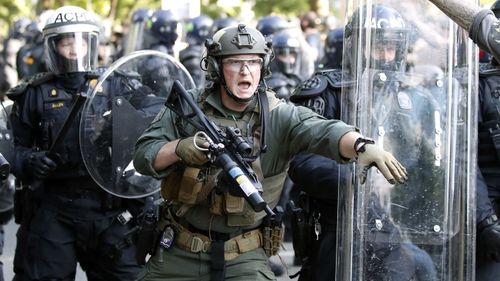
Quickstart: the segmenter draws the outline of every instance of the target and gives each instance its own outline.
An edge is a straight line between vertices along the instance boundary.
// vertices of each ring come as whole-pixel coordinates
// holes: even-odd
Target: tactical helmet
[[[150,22],[150,31],[152,36],[160,42],[165,44],[169,46],[173,46],[178,37],[178,31],[177,33],[178,24],[178,20],[170,10],[157,10],[152,14]]]
[[[238,24],[240,25],[225,28],[217,32],[213,37],[213,39],[208,39],[204,42],[207,49],[207,56],[203,58],[202,63],[203,69],[207,71],[207,79],[216,82],[223,82],[223,79],[221,63],[222,58],[230,55],[251,54],[255,54],[260,55],[263,59],[263,63],[261,75],[261,79],[262,79],[269,74],[269,63],[272,58],[272,43],[263,36],[259,31],[252,27],[248,27],[244,24]]]
[[[125,42],[124,55],[125,55],[134,51],[140,50],[145,48],[144,43],[144,37],[147,25],[153,13],[153,11],[147,8],[141,8],[134,11],[131,17],[131,22],[129,27],[129,31],[126,37]]]
[[[265,36],[270,36],[280,31],[288,28],[289,24],[286,19],[283,18],[279,16],[265,16],[261,18],[260,18],[256,26],[257,30],[258,30]]]
[[[87,11],[82,8],[74,6],[64,6],[54,11],[48,19],[43,29],[44,42],[46,63],[48,70],[58,74],[76,72],[87,72],[93,70],[97,66],[98,46],[98,40],[100,28],[95,18],[94,14]],[[62,55],[62,50],[70,50],[70,58],[66,57]]]
[[[221,19],[216,19],[213,23],[212,27],[211,28],[210,36],[214,37],[213,36],[215,33],[224,28],[232,26],[237,26],[239,22],[232,18],[219,18]]]
[[[213,24],[213,20],[209,17],[205,15],[200,15],[189,20],[185,27],[186,31],[186,40],[188,44],[193,45],[202,45],[206,39],[210,36],[210,32]]]
[[[284,30],[277,33],[273,36],[272,43],[275,58],[271,64],[271,72],[278,72],[286,74],[293,74],[298,75],[302,53],[299,39],[292,31]]]
[[[497,18],[500,18],[500,0],[495,1],[492,5],[491,8],[491,9],[494,13]]]
[[[325,67],[330,68],[341,68],[342,66],[343,39],[344,35],[344,28],[333,28],[335,29],[330,29],[327,35],[325,42],[325,61],[326,59]]]
[[[351,64],[356,61],[357,46],[372,46],[372,50],[376,44],[381,44],[385,45],[394,44],[396,51],[396,55],[394,61],[390,61],[377,60],[370,58],[370,68],[397,71],[404,71],[406,64],[406,57],[408,49],[409,33],[409,29],[399,12],[389,7],[377,4],[372,6],[371,16],[367,14],[368,7],[364,6],[356,10],[348,22],[345,28],[347,49],[352,50],[348,58]],[[371,42],[366,42],[367,39],[366,34],[371,34]],[[358,40],[362,40],[362,44],[359,44]],[[362,58],[366,62],[366,58]]]

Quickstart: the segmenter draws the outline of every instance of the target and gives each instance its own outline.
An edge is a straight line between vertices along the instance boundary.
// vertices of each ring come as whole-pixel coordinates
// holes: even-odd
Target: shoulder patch
[[[290,97],[290,101],[294,102],[298,102],[302,99],[306,99],[320,95],[323,91],[327,88],[328,84],[327,78],[323,75],[314,74],[314,76],[303,82],[295,89],[293,93]]]
[[[12,100],[14,100],[19,96],[24,93],[29,85],[25,80],[14,87],[10,89],[6,92],[7,97]]]
[[[28,85],[35,86],[37,86],[49,81],[53,80],[56,77],[55,74],[54,74],[50,72],[42,72],[34,75],[28,80]]]
[[[55,74],[48,72],[41,72],[43,73],[38,73],[30,77],[25,80],[21,80],[19,84],[12,88],[7,91],[6,94],[9,98],[10,99],[14,100],[21,95],[26,91],[28,87],[33,86],[37,86],[49,81],[50,81],[55,78]]]

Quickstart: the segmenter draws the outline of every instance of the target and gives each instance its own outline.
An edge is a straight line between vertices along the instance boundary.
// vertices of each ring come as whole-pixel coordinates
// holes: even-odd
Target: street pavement
[[[0,259],[3,263],[3,268],[5,280],[12,280],[13,276],[13,261],[15,246],[16,236],[15,236],[18,226],[12,219],[4,228],[5,232],[5,244],[3,254]],[[291,280],[288,276],[296,273],[300,268],[293,265],[293,248],[291,242],[287,242],[283,244],[283,249],[279,253],[282,259],[285,263],[288,268],[288,275],[285,268],[285,273],[281,276],[277,278],[278,281],[297,280],[297,278]],[[78,268],[77,275],[75,281],[85,281],[86,277],[80,268]],[[279,257],[274,256],[270,259],[278,263],[281,263]]]

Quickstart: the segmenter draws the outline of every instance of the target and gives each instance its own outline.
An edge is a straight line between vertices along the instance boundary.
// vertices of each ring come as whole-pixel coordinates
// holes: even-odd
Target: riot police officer
[[[210,36],[208,37],[211,37],[218,31],[224,28],[231,26],[236,26],[238,23],[239,22],[235,19],[231,17],[223,17],[225,18],[221,18],[215,19],[210,30]]]
[[[43,37],[42,31],[36,21],[31,23],[27,28],[26,33],[28,34],[26,44],[20,48],[17,54],[16,63],[17,71],[18,75],[18,79],[21,80],[38,73],[47,71],[43,57],[44,56]]]
[[[205,80],[205,76],[199,63],[201,60],[204,50],[203,42],[210,36],[210,30],[213,24],[213,20],[209,17],[205,15],[200,15],[189,20],[186,26],[186,40],[189,45],[179,53],[179,59],[189,72],[193,78],[198,87],[204,86]]]
[[[257,23],[256,28],[258,30],[265,36],[271,36],[275,34],[280,31],[290,28],[290,24],[287,21],[287,20],[280,16],[270,15],[272,16],[265,16],[260,18]]]
[[[94,72],[97,64],[99,27],[93,15],[80,7],[63,6],[52,13],[43,30],[46,62],[49,72],[36,75],[28,81],[10,90],[8,95],[14,102],[11,118],[14,133],[15,157],[13,172],[23,183],[21,212],[17,214],[21,224],[19,228],[15,260],[16,280],[74,280],[78,261],[89,280],[134,280],[141,268],[135,260],[135,248],[132,241],[128,201],[115,197],[101,189],[89,174],[83,162],[80,146],[78,118],[70,118],[73,104],[81,99],[80,95],[86,92],[92,80],[98,77]],[[77,117],[81,112],[75,112]]]
[[[478,119],[479,123],[478,140],[478,165],[479,167],[477,185],[477,211],[476,216],[478,224],[476,270],[476,280],[494,280],[500,273],[500,223],[497,218],[500,204],[500,115],[498,109],[500,106],[500,98],[498,91],[500,88],[500,69],[497,61],[494,57],[489,66],[482,69],[479,74],[479,104]],[[496,1],[492,6],[492,10],[496,14],[500,5],[500,1]]]
[[[267,84],[276,94],[278,98],[288,100],[293,91],[301,81],[299,77],[300,71],[300,64],[302,60],[302,52],[299,40],[291,31],[284,30],[277,33],[273,36],[273,50],[276,58],[270,63],[271,75],[267,80]]]
[[[376,78],[382,73],[389,83],[388,88],[371,87],[370,97],[366,97],[358,102],[370,101],[374,106],[368,119],[375,119],[377,127],[368,129],[372,134],[385,128],[386,133],[379,134],[378,141],[397,154],[400,149],[406,150],[417,149],[412,143],[416,137],[412,128],[407,126],[413,123],[434,124],[433,118],[437,104],[425,91],[414,89],[404,83],[407,36],[409,31],[400,14],[395,10],[383,5],[373,5],[370,22],[387,24],[364,25],[365,17],[358,17],[363,11],[363,7],[356,11],[349,21],[346,30],[349,47],[348,59],[351,63],[361,60],[367,63]],[[330,160],[323,157],[311,155],[299,155],[291,163],[289,173],[293,181],[300,185],[303,190],[307,191],[311,199],[301,206],[303,210],[296,210],[300,216],[306,211],[301,232],[303,239],[299,239],[293,244],[298,244],[299,252],[305,263],[301,272],[301,280],[331,280],[335,274],[335,263],[333,251],[341,245],[336,243],[337,217],[329,215],[346,202],[337,202],[338,178],[338,165]],[[407,234],[403,230],[414,224],[410,215],[391,210],[383,204],[387,193],[382,191],[386,184],[372,179],[369,184],[375,184],[373,190],[363,185],[363,192],[367,192],[366,210],[362,210],[368,230],[365,234],[367,241],[364,245],[354,245],[366,258],[362,260],[363,274],[358,280],[437,280],[436,268],[433,264],[430,255],[405,238]],[[348,78],[355,77],[354,65],[348,65],[351,72],[343,73],[339,70],[327,70],[318,72],[314,77],[299,87],[296,95],[292,96],[291,100],[307,106],[329,118],[339,118],[342,99],[340,95],[341,88],[349,93],[355,83]],[[434,163],[433,156],[427,148],[421,148],[422,155],[403,160],[408,166],[419,165],[423,171],[432,171],[433,167],[423,161]],[[371,50],[354,50],[359,33],[366,34],[366,30],[358,30],[367,26],[372,28],[375,46],[371,46]],[[416,206],[418,199],[411,199],[409,204],[403,205],[413,212],[422,212]],[[434,127],[429,127],[423,135],[434,140]],[[423,194],[425,189],[414,187],[411,192],[415,194]],[[421,171],[416,171],[412,176],[424,181]],[[331,188],[329,194],[324,190],[315,188],[319,185]],[[371,75],[363,76],[371,85]],[[430,181],[422,185],[429,189],[432,185]],[[324,260],[330,262],[329,266],[323,266]],[[416,152],[404,151],[405,156]],[[361,219],[355,215],[355,224]],[[404,204],[393,200],[394,205]],[[410,122],[404,118],[415,118]],[[396,144],[400,139],[404,144]],[[405,93],[414,93],[411,97]],[[410,179],[410,183],[419,185]]]
[[[151,18],[153,10],[146,8],[139,8],[133,12],[131,16],[131,20],[128,32],[123,42],[124,45],[122,53],[117,55],[118,58],[122,56],[138,50],[145,49],[146,47],[144,42],[147,30],[147,26]]]
[[[342,60],[344,29],[342,28],[335,28],[329,30],[325,41],[324,56],[321,61],[319,65],[320,69],[342,69]]]
[[[145,38],[143,49],[147,49],[160,51],[175,57],[173,48],[179,36],[177,28],[178,28],[178,20],[171,10],[165,10],[161,9],[153,12],[151,16],[150,21]]]

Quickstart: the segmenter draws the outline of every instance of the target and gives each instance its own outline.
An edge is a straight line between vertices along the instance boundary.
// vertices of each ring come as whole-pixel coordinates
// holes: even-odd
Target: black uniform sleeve
[[[339,170],[337,162],[328,158],[319,155],[311,154],[299,154],[291,161],[288,173],[293,182],[298,185],[301,189],[312,197],[330,200],[331,199],[337,199],[338,179]]]
[[[37,120],[36,113],[36,109],[38,102],[36,98],[37,93],[29,94],[35,89],[31,88],[26,90],[26,92],[16,97],[10,117],[14,140],[15,152],[14,161],[12,164],[12,171],[15,176],[20,179],[26,181],[30,180],[31,175],[25,167],[27,160],[32,152],[35,145],[35,135],[37,130],[36,126],[37,122],[33,120]]]
[[[476,194],[477,198],[476,220],[478,223],[480,222],[495,212],[489,198],[488,187],[479,168],[478,167],[477,172]]]
[[[488,52],[494,56],[497,61],[500,61],[500,21],[496,17],[490,9],[484,9],[475,15],[473,22],[469,31],[469,35],[472,40],[482,49]]]

